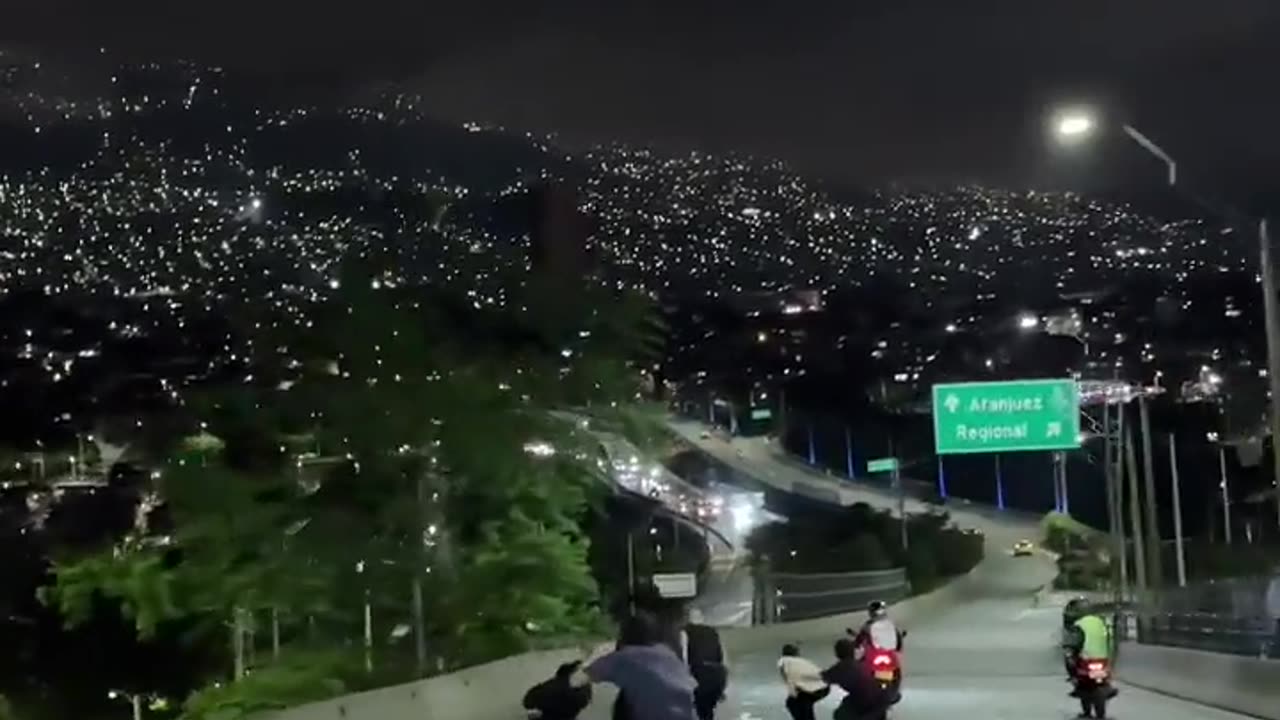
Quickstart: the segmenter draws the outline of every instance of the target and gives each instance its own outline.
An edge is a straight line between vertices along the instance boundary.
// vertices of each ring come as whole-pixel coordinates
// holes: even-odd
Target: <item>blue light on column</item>
[[[816,451],[813,424],[809,422],[808,427],[808,461],[810,465],[816,465]]]
[[[847,478],[851,479],[855,478],[853,446],[852,441],[851,430],[846,424],[845,431],[846,455]]]
[[[1062,508],[1062,513],[1069,515],[1070,511],[1069,497],[1070,497],[1068,476],[1067,471],[1067,457],[1064,455],[1061,462],[1061,467],[1059,471],[1061,480]]]
[[[948,496],[945,473],[944,461],[942,456],[938,456],[938,484],[940,497],[945,500]]]
[[[1001,466],[1000,457],[997,453],[995,457],[996,495],[997,505],[998,509],[1005,510],[1005,504],[1004,489]]]

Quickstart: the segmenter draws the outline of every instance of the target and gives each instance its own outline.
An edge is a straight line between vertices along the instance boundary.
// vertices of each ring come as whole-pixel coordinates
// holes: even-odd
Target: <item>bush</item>
[[[916,543],[911,546],[907,555],[906,572],[913,593],[922,593],[927,592],[938,586],[943,578],[939,566],[937,548],[926,544]]]
[[[1105,544],[1105,535],[1099,531],[1078,521],[1066,514],[1053,512],[1046,515],[1041,524],[1041,542],[1046,549],[1059,554],[1065,553],[1074,549],[1099,548],[1100,544]]]
[[[1057,562],[1058,574],[1054,581],[1054,588],[1085,591],[1105,590],[1110,581],[1110,566],[1095,553],[1088,551],[1074,551],[1060,556]]]
[[[771,523],[757,528],[745,541],[753,562],[757,565],[767,560],[774,571],[786,573],[849,572],[880,570],[904,566],[914,590],[922,592],[936,586],[942,579],[966,573],[984,557],[984,535],[956,528],[946,513],[934,512],[911,516],[908,521],[909,548],[901,548],[901,523],[890,513],[875,510],[862,503],[833,513],[820,514],[791,522]]]
[[[180,720],[236,720],[330,698],[347,692],[350,686],[347,678],[359,675],[358,663],[346,655],[334,653],[301,652],[290,655],[271,665],[255,670],[238,681],[211,685],[191,695],[184,704]]]

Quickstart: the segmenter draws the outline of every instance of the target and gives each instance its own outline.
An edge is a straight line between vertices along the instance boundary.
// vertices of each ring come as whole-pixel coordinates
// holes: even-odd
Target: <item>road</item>
[[[716,485],[707,489],[710,494],[723,499],[723,509],[712,526],[731,542],[732,552],[718,553],[716,545],[712,543],[712,570],[706,584],[692,606],[701,610],[707,623],[719,627],[750,626],[754,583],[748,561],[745,540],[756,527],[782,518],[765,509],[763,494],[725,485]]]
[[[955,720],[974,717],[986,720],[1063,720],[1076,716],[1079,706],[1068,696],[1056,643],[1061,610],[1057,602],[1035,603],[1036,591],[1053,577],[1052,563],[1042,557],[1016,558],[1001,550],[1035,529],[1031,519],[1002,516],[977,508],[951,510],[957,523],[984,531],[988,538],[988,559],[975,571],[969,600],[912,625],[903,661],[906,675],[904,698],[893,714],[894,720]],[[731,657],[731,688],[717,716],[734,720],[782,720],[788,716],[783,706],[784,695],[776,672],[777,649]],[[780,482],[822,482],[803,470],[779,460],[761,444],[701,439],[699,427],[683,424],[674,429],[717,457]],[[1113,707],[1113,716],[1125,720],[1225,720],[1245,717],[1124,686]],[[804,655],[823,665],[830,661],[833,637],[795,637]],[[840,491],[841,501],[866,501],[890,508],[896,502],[891,494],[847,486]],[[819,707],[819,717],[829,717],[837,702],[836,692]],[[592,708],[586,718],[607,717],[601,708]],[[923,509],[919,503],[911,503],[907,509]]]

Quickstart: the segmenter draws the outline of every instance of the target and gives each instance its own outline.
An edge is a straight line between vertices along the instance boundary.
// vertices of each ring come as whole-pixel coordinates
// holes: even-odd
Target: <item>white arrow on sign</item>
[[[944,404],[951,413],[955,413],[957,411],[960,401],[956,394],[953,393],[948,395],[944,401]]]

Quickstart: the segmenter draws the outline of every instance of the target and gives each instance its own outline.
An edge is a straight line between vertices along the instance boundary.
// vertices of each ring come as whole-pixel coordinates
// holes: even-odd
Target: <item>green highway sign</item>
[[[868,473],[891,472],[898,468],[898,462],[896,458],[882,458],[868,461],[867,466]]]
[[[1018,381],[939,384],[932,387],[935,446],[937,454],[953,454],[1074,449],[1080,446],[1080,416],[1078,383],[1071,379],[1019,380]]]

